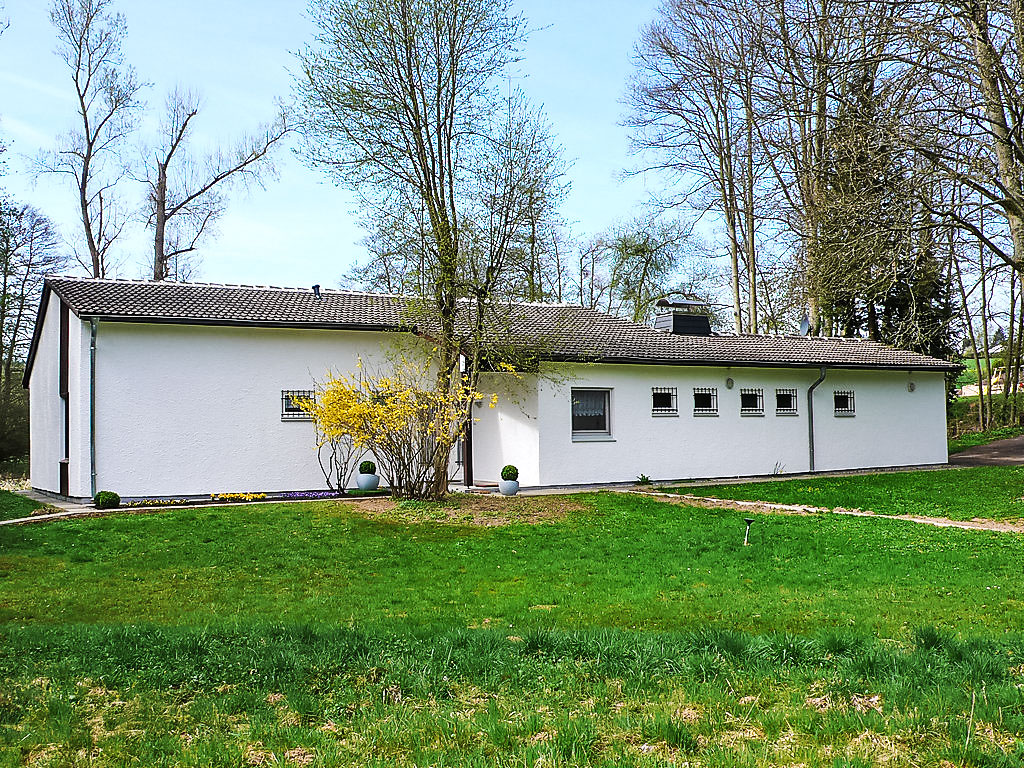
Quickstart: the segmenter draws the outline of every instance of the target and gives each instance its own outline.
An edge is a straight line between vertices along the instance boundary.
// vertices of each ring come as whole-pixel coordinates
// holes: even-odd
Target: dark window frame
[[[834,416],[852,417],[856,415],[855,391],[851,390],[835,390],[833,394]],[[847,403],[846,407],[840,408],[836,398],[843,397],[847,398]]]
[[[579,387],[570,389],[570,425],[573,438],[603,438],[611,436],[611,389],[598,387]],[[585,393],[599,393],[603,394],[604,412],[604,429],[580,429],[576,427],[575,400],[577,393]]]
[[[778,388],[775,390],[776,396],[776,415],[798,415],[798,390],[794,388]],[[789,408],[784,408],[779,406],[779,395],[786,395],[791,396],[793,405]]]
[[[678,395],[676,387],[652,387],[651,415],[654,417],[669,416],[678,416]],[[660,406],[656,405],[656,395],[668,395],[671,404],[667,406]]]
[[[300,398],[315,399],[315,390],[281,390],[281,421],[312,421],[312,415],[296,406],[294,402],[294,398]]]
[[[764,393],[762,388],[741,388],[740,393],[740,414],[746,416],[764,416]],[[755,397],[755,406],[743,406],[743,400],[745,395]]]
[[[718,416],[718,403],[717,388],[713,387],[695,387],[693,390],[694,401],[693,414],[696,416]],[[710,407],[702,407],[697,405],[697,395],[710,395]]]

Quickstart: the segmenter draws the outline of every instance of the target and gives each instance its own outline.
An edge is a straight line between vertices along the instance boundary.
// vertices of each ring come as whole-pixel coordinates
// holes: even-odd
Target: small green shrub
[[[374,462],[369,460],[365,460],[360,463],[359,468],[359,473],[364,474],[376,474],[376,466]]]
[[[649,485],[653,483],[650,477],[644,474],[640,474],[637,478],[636,485]]]
[[[505,481],[513,481],[518,480],[519,474],[518,468],[513,465],[505,465],[501,472],[501,478]]]
[[[120,497],[117,493],[110,491],[98,491],[94,497],[94,506],[98,509],[111,509],[118,508],[121,502]]]

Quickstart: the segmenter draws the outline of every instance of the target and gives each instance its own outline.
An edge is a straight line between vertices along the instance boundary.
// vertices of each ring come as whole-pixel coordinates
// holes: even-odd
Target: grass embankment
[[[744,548],[742,512],[694,509],[627,495],[595,494],[566,498],[494,500],[490,509],[464,498],[458,507],[327,502],[181,510],[0,529],[0,765],[537,765],[842,765],[1019,765],[1024,753],[1024,638],[1018,635],[1023,598],[1021,536],[936,529],[895,521],[831,517],[759,516]]]
[[[1024,518],[1024,468],[1004,466],[988,466],[957,469],[795,479],[752,483],[698,486],[673,489],[661,489],[725,499],[752,500],[830,508],[848,508],[869,510],[881,514],[934,516],[960,520],[979,518],[995,520],[1016,520]]]

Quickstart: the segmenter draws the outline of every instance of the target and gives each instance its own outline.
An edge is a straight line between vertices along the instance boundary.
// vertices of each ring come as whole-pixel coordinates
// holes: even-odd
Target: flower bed
[[[372,491],[361,491],[353,489],[342,494],[332,490],[314,491],[299,491],[276,494],[258,493],[213,493],[207,498],[178,498],[141,499],[122,502],[120,507],[135,508],[179,506],[203,506],[241,502],[315,500],[339,499],[390,495],[390,491],[384,489]]]

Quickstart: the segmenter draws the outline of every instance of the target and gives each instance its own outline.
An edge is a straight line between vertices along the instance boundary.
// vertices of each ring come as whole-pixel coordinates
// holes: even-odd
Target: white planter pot
[[[516,495],[519,489],[519,484],[518,480],[499,480],[498,485],[500,493],[507,496],[511,496]]]
[[[377,474],[370,474],[358,473],[356,478],[358,488],[363,491],[369,491],[376,490],[378,487],[380,479]]]

